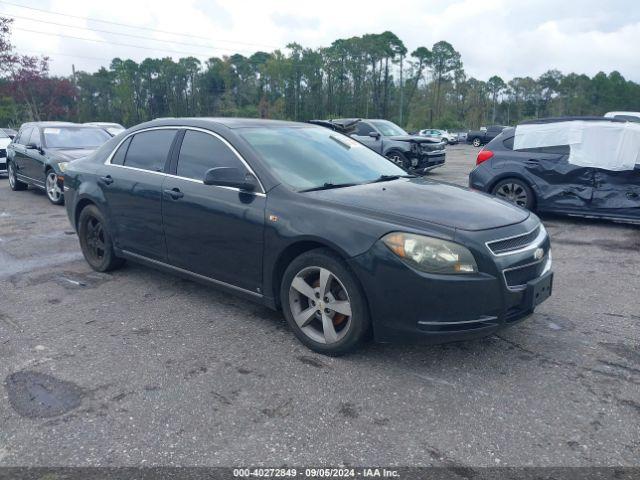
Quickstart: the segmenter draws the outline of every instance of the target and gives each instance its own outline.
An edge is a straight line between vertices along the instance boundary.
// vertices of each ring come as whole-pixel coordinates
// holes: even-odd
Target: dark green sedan
[[[64,203],[63,185],[63,177],[66,166],[71,161],[88,155],[110,139],[111,135],[101,128],[65,122],[30,122],[22,125],[17,135],[7,149],[7,169],[11,188],[15,191],[26,189],[30,185],[45,190],[48,198],[53,204],[59,205]]]

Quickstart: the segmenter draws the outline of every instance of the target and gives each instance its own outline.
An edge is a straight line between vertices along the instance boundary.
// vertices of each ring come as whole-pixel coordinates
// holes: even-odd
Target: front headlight
[[[58,168],[59,168],[61,172],[65,172],[66,169],[69,163],[70,162],[61,162],[59,163],[58,164]]]
[[[428,273],[443,274],[465,274],[474,273],[478,271],[476,262],[472,254],[466,247],[449,241],[415,234],[395,232],[386,235],[382,239],[385,245],[395,254],[412,267]]]

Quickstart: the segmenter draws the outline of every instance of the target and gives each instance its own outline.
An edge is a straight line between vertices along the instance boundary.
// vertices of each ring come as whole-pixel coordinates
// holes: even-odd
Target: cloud
[[[515,76],[537,76],[551,68],[593,75],[599,71],[618,70],[627,78],[640,82],[640,63],[637,59],[636,45],[640,45],[640,3],[636,0],[539,0],[523,2],[508,0],[409,0],[354,2],[331,0],[312,2],[293,0],[183,0],[178,8],[173,0],[111,0],[107,2],[88,2],[84,0],[58,0],[27,2],[21,4],[58,12],[180,33],[176,35],[104,24],[69,17],[48,15],[3,4],[0,8],[2,12],[84,27],[120,32],[112,34],[40,24],[18,19],[15,26],[53,33],[97,39],[108,43],[92,42],[14,30],[14,43],[19,50],[52,54],[52,73],[68,75],[74,62],[77,69],[95,70],[115,56],[126,57],[139,61],[148,56],[185,56],[184,52],[202,59],[236,52],[248,55],[257,49],[269,51],[296,42],[306,47],[328,46],[334,39],[391,30],[403,40],[410,52],[419,46],[431,47],[436,41],[447,40],[460,52],[468,74],[485,80],[495,73],[507,80]],[[152,38],[124,37],[122,33]]]
[[[316,29],[320,24],[319,18],[301,17],[279,12],[276,12],[271,15],[271,19],[276,26],[287,29],[294,30]]]

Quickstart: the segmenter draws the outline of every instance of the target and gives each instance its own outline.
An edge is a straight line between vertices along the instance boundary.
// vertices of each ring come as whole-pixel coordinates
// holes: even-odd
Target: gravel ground
[[[111,274],[94,273],[83,260],[63,208],[52,206],[40,191],[11,192],[6,179],[0,179],[0,380],[0,465],[74,466],[171,465],[328,465],[541,466],[640,466],[640,351],[638,345],[640,314],[640,229],[611,223],[555,217],[543,218],[552,238],[555,268],[554,294],[529,320],[484,340],[439,346],[369,345],[354,355],[336,359],[313,354],[296,341],[279,314],[212,289],[133,264]],[[470,146],[449,147],[446,166],[431,173],[432,178],[465,184],[477,152]]]

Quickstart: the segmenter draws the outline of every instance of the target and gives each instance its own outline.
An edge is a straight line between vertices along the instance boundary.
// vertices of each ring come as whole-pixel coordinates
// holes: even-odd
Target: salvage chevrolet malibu
[[[66,208],[88,264],[99,272],[114,269],[128,259],[226,289],[282,311],[294,333],[309,349],[336,356],[352,350],[371,334],[377,341],[412,341],[430,343],[477,338],[524,319],[552,292],[550,240],[537,216],[497,198],[413,176],[348,136],[314,125],[263,120],[202,118],[198,119],[162,119],[139,125],[108,141],[90,157],[70,163],[65,173]]]

